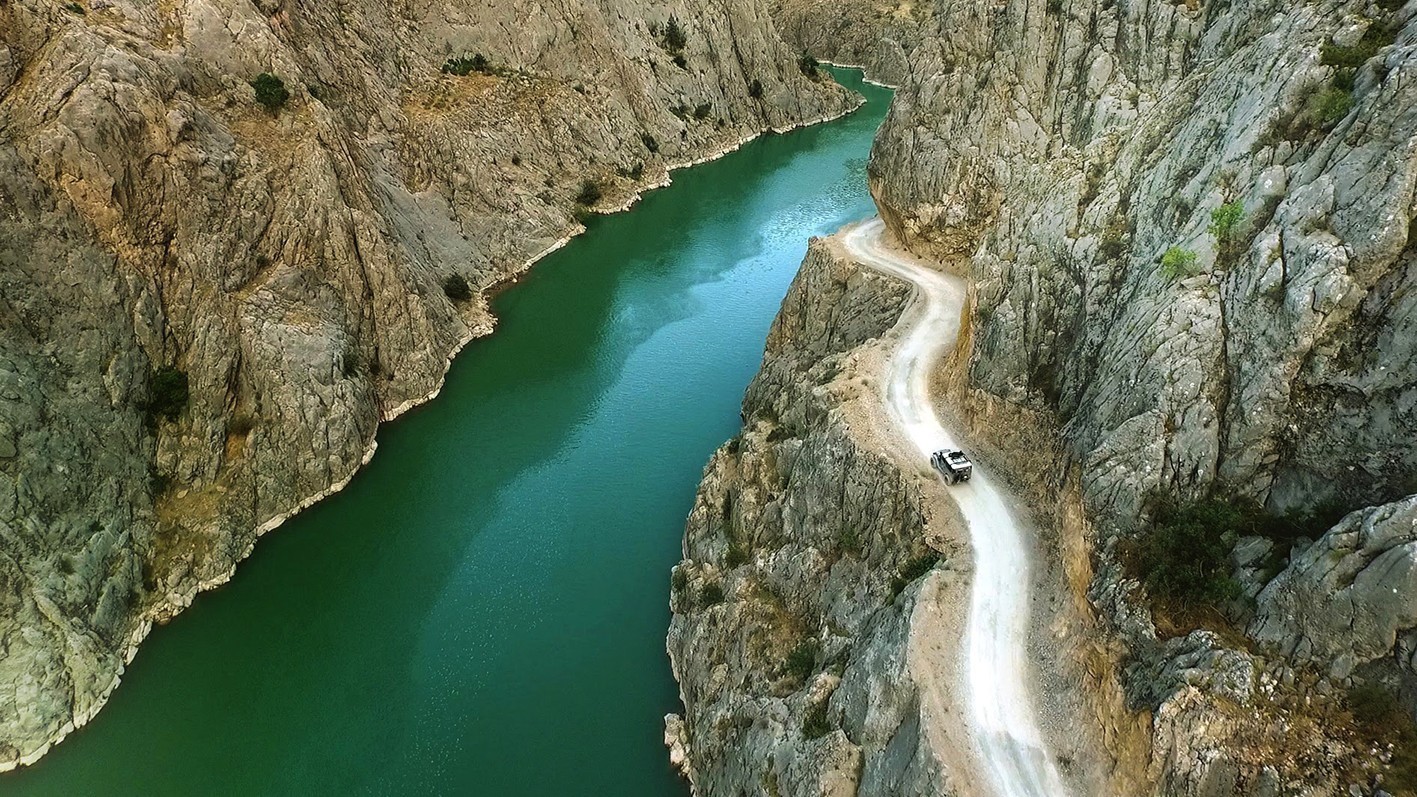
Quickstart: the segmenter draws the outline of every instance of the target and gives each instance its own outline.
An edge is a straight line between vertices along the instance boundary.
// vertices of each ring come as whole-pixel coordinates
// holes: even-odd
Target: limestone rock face
[[[1101,620],[1130,709],[1150,721],[1149,794],[1186,795],[1371,793],[1359,767],[1375,763],[1341,736],[1340,695],[1356,665],[1411,657],[1412,639],[1408,496],[1417,483],[1417,114],[1417,4],[1328,1],[1310,5],[1014,0],[988,4],[939,0],[934,31],[910,54],[910,70],[873,149],[870,184],[888,228],[912,248],[970,275],[973,285],[964,347],[941,380],[975,441],[1003,453],[1011,473],[1063,536],[1063,549],[1084,551],[1070,574]],[[1336,504],[1358,510],[1302,554],[1273,583],[1253,541],[1241,551],[1240,581],[1259,602],[1251,632],[1266,644],[1254,654],[1207,632],[1169,639],[1153,625],[1140,585],[1122,567],[1119,543],[1144,524],[1147,497],[1156,492],[1187,499],[1215,491],[1252,499],[1281,514]]]
[[[890,228],[919,250],[966,267],[975,281],[974,349],[967,365],[969,387],[1055,415],[1074,459],[1098,464],[1084,470],[1084,489],[1096,508],[1133,518],[1139,497],[1155,489],[1191,495],[1219,481],[1278,510],[1302,509],[1332,499],[1357,507],[1409,494],[1417,468],[1417,236],[1412,235],[1417,154],[1417,10],[1334,1],[1289,9],[1262,2],[1205,5],[1012,0],[998,6],[943,1],[936,10],[941,29],[915,52],[912,72],[878,138],[872,162],[873,189]],[[1243,218],[1219,236],[1211,229],[1212,213],[1224,203],[1240,203]],[[1171,248],[1191,253],[1165,268],[1161,260]],[[1362,65],[1343,74],[1329,63],[1342,58]]]
[[[668,720],[676,750],[687,756],[684,767],[698,794],[805,795],[955,794],[949,763],[931,739],[952,723],[931,700],[927,648],[949,634],[938,618],[958,596],[943,585],[960,582],[953,558],[923,573],[910,570],[911,560],[935,561],[940,540],[929,540],[919,474],[906,473],[867,444],[877,431],[861,403],[878,401],[866,384],[865,344],[892,327],[903,305],[905,286],[844,261],[828,241],[815,240],[773,326],[762,367],[744,399],[744,431],[715,454],[705,473],[685,534],[684,560],[674,569],[668,646],[687,716]]]
[[[577,201],[614,209],[665,177],[667,168],[720,152],[752,135],[844,113],[853,101],[835,85],[805,77],[762,6],[752,0],[530,4],[512,0],[434,5],[253,3],[8,0],[0,3],[0,550],[0,769],[33,759],[98,708],[146,629],[228,576],[261,532],[343,483],[371,452],[376,425],[437,391],[451,353],[492,326],[482,293],[577,230]],[[264,71],[279,76],[290,96],[276,112],[259,105],[251,81]],[[685,35],[681,46],[668,35],[671,19]]]
[[[1345,678],[1358,666],[1389,655],[1396,648],[1399,635],[1417,627],[1417,495],[1398,502],[1353,513],[1302,552],[1261,592],[1249,635],[1303,661],[1313,660],[1330,669],[1335,677]],[[1402,663],[1413,669],[1410,659]]]
[[[891,3],[839,2],[832,0],[773,0],[771,13],[785,40],[800,51],[820,59],[863,67],[868,78],[891,85],[903,84],[910,70],[910,54],[926,37],[935,33],[934,4],[909,0]]]

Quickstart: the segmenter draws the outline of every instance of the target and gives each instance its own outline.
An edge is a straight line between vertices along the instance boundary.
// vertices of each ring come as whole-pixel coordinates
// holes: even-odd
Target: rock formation
[[[1331,794],[1355,784],[1369,789],[1368,759],[1350,737],[1340,697],[1356,663],[1410,654],[1400,641],[1417,621],[1399,599],[1348,630],[1317,622],[1348,599],[1357,617],[1372,585],[1408,590],[1399,505],[1372,509],[1341,522],[1259,594],[1255,653],[1205,630],[1171,638],[1152,624],[1144,592],[1124,567],[1126,541],[1146,532],[1149,500],[1160,494],[1184,500],[1220,495],[1290,516],[1397,500],[1417,489],[1417,336],[1411,322],[1417,275],[1414,193],[1417,176],[1417,5],[1329,2],[1299,7],[1260,2],[1173,5],[1017,0],[994,7],[944,1],[935,7],[940,29],[911,54],[912,69],[875,144],[871,187],[889,227],[913,249],[969,274],[974,286],[969,341],[943,382],[979,444],[997,450],[1077,558],[1066,563],[1072,589],[1089,598],[1105,637],[1123,645],[1114,662],[1126,708],[1150,716],[1148,780],[1159,794]],[[1099,724],[1122,721],[1116,696],[1095,695]],[[1347,597],[1319,598],[1351,576]]]
[[[1374,684],[1417,695],[1412,502],[1417,480],[1417,3],[1326,0],[1309,6],[1263,2],[1157,4],[1107,0],[1007,0],[996,5],[940,0],[926,17],[870,163],[871,188],[890,231],[913,250],[968,275],[974,289],[959,352],[939,377],[943,411],[955,413],[977,450],[1010,478],[1037,515],[1056,579],[1074,607],[1062,612],[1056,664],[1080,702],[1075,722],[1111,770],[1098,793],[1185,795],[1374,794],[1394,753],[1355,722],[1350,692]],[[819,577],[793,585],[793,621],[812,639],[824,627],[853,640],[837,668],[773,697],[771,657],[736,668],[728,644],[769,626],[743,591],[713,608],[695,608],[680,594],[671,644],[687,703],[678,741],[702,793],[832,793],[818,786],[846,781],[791,768],[804,744],[789,721],[832,688],[831,674],[876,656],[882,682],[895,673],[863,632],[827,620],[854,607],[881,613],[881,601],[834,585],[835,548],[813,524],[785,525],[780,510],[741,513],[736,495],[789,496],[802,485],[763,437],[770,429],[763,384],[783,384],[784,339],[776,335],[745,406],[745,434],[713,459],[686,535],[685,573],[737,585],[813,561]],[[1290,518],[1353,514],[1281,545],[1233,528],[1235,580],[1242,592],[1214,629],[1160,627],[1126,552],[1149,529],[1158,497],[1181,502],[1212,498]],[[879,434],[856,422],[832,364],[870,356],[868,343],[851,352],[812,346],[820,363],[787,355],[803,385],[798,401],[856,445],[881,455]],[[814,21],[786,0],[774,10],[792,39],[820,57],[866,61],[880,29],[831,37],[832,19]],[[890,758],[859,729],[841,724],[853,703],[838,690],[826,703],[829,728],[840,728],[866,774]],[[947,755],[936,755],[943,777],[912,780],[904,793],[965,792]],[[746,765],[749,750],[775,779],[771,790],[723,768],[723,756]],[[761,529],[796,532],[770,548],[731,554],[733,540],[755,540]],[[808,290],[797,286],[784,305],[782,326],[799,327]],[[867,509],[859,491],[841,490],[834,511],[850,517]],[[735,494],[732,514],[708,517],[723,494]],[[821,264],[809,256],[802,281],[820,280]],[[919,496],[929,485],[908,480],[901,495]]]
[[[436,392],[451,354],[492,327],[485,292],[579,229],[575,214],[624,206],[641,189],[664,182],[668,168],[718,153],[754,135],[842,114],[854,101],[834,84],[806,76],[755,2],[595,3],[314,4],[196,0],[159,4],[112,0],[0,0],[0,641],[0,769],[33,760],[98,709],[147,629],[228,576],[261,532],[342,485],[372,452],[376,426]]]
[[[686,707],[686,721],[671,717],[668,736],[698,794],[871,795],[955,793],[954,765],[940,741],[956,723],[931,696],[943,683],[932,683],[934,650],[949,635],[964,579],[951,516],[931,522],[921,491],[938,490],[919,470],[905,471],[868,441],[889,432],[872,386],[879,339],[898,318],[906,293],[904,284],[863,270],[841,255],[834,240],[815,240],[771,330],[764,361],[744,400],[745,429],[711,459],[686,529],[685,560],[673,570],[669,649]]]

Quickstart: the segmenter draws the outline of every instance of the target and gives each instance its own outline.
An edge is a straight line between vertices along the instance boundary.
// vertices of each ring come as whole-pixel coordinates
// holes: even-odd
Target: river
[[[381,429],[379,454],[347,488],[265,537],[233,580],[151,635],[100,716],[33,766],[0,777],[0,795],[607,795],[682,795],[688,790],[668,768],[661,717],[680,706],[664,650],[670,568],[679,558],[682,529],[706,458],[738,429],[740,396],[759,363],[765,334],[811,237],[875,211],[865,188],[865,162],[890,94],[838,69],[838,79],[869,97],[869,104],[842,120],[752,142],[719,160],[676,173],[673,186],[652,193],[629,212],[592,220],[588,232],[545,259],[494,303],[499,329],[460,355],[439,398]]]

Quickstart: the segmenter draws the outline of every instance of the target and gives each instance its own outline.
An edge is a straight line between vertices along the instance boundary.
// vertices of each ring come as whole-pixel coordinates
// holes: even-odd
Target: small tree
[[[1243,202],[1237,201],[1226,203],[1211,211],[1211,222],[1207,230],[1222,244],[1226,244],[1234,238],[1244,217],[1244,209]]]
[[[459,273],[451,273],[445,279],[442,286],[446,296],[451,300],[457,303],[468,302],[472,297],[472,291],[466,279]]]
[[[273,114],[277,113],[288,101],[290,94],[282,80],[274,74],[263,72],[256,76],[250,83],[255,91],[255,97],[257,101]]]
[[[665,32],[665,45],[672,52],[679,52],[687,45],[687,35],[675,16],[669,19]]]
[[[1195,251],[1172,245],[1164,254],[1161,260],[1161,272],[1169,280],[1195,275],[1198,256]]]

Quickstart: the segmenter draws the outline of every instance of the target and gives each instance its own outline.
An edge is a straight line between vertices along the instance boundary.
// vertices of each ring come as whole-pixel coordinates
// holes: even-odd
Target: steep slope
[[[377,425],[436,392],[449,356],[468,340],[491,330],[485,292],[573,233],[581,206],[617,207],[666,176],[666,168],[716,154],[755,134],[842,114],[853,101],[830,81],[808,78],[755,2],[484,2],[447,5],[204,0],[174,2],[10,0],[0,3],[0,641],[0,769],[33,760],[98,709],[149,626],[187,604],[198,590],[223,582],[260,533],[344,483],[370,454]],[[259,106],[251,81],[265,71],[280,77],[290,97]]]
[[[937,30],[912,54],[911,71],[875,144],[871,187],[889,228],[913,249],[968,274],[973,287],[962,348],[939,385],[976,445],[991,451],[1060,536],[1061,562],[1077,600],[1097,613],[1108,675],[1089,692],[1096,723],[1107,734],[1144,718],[1145,765],[1123,763],[1151,794],[1369,793],[1388,753],[1370,754],[1372,738],[1355,733],[1342,694],[1380,682],[1411,693],[1411,549],[1401,498],[1417,488],[1417,337],[1411,323],[1417,276],[1417,82],[1417,3],[1174,4],[1015,0],[993,7],[946,1],[936,4]],[[1325,516],[1335,509],[1359,509],[1310,548],[1245,537],[1231,554],[1237,581],[1258,603],[1224,606],[1223,633],[1158,626],[1128,556],[1139,536],[1150,533],[1155,496],[1260,503],[1272,514]],[[1117,761],[1136,746],[1118,734]],[[1255,643],[1239,638],[1252,611]],[[1231,543],[1250,530],[1225,528]],[[1335,622],[1374,613],[1345,629]]]

